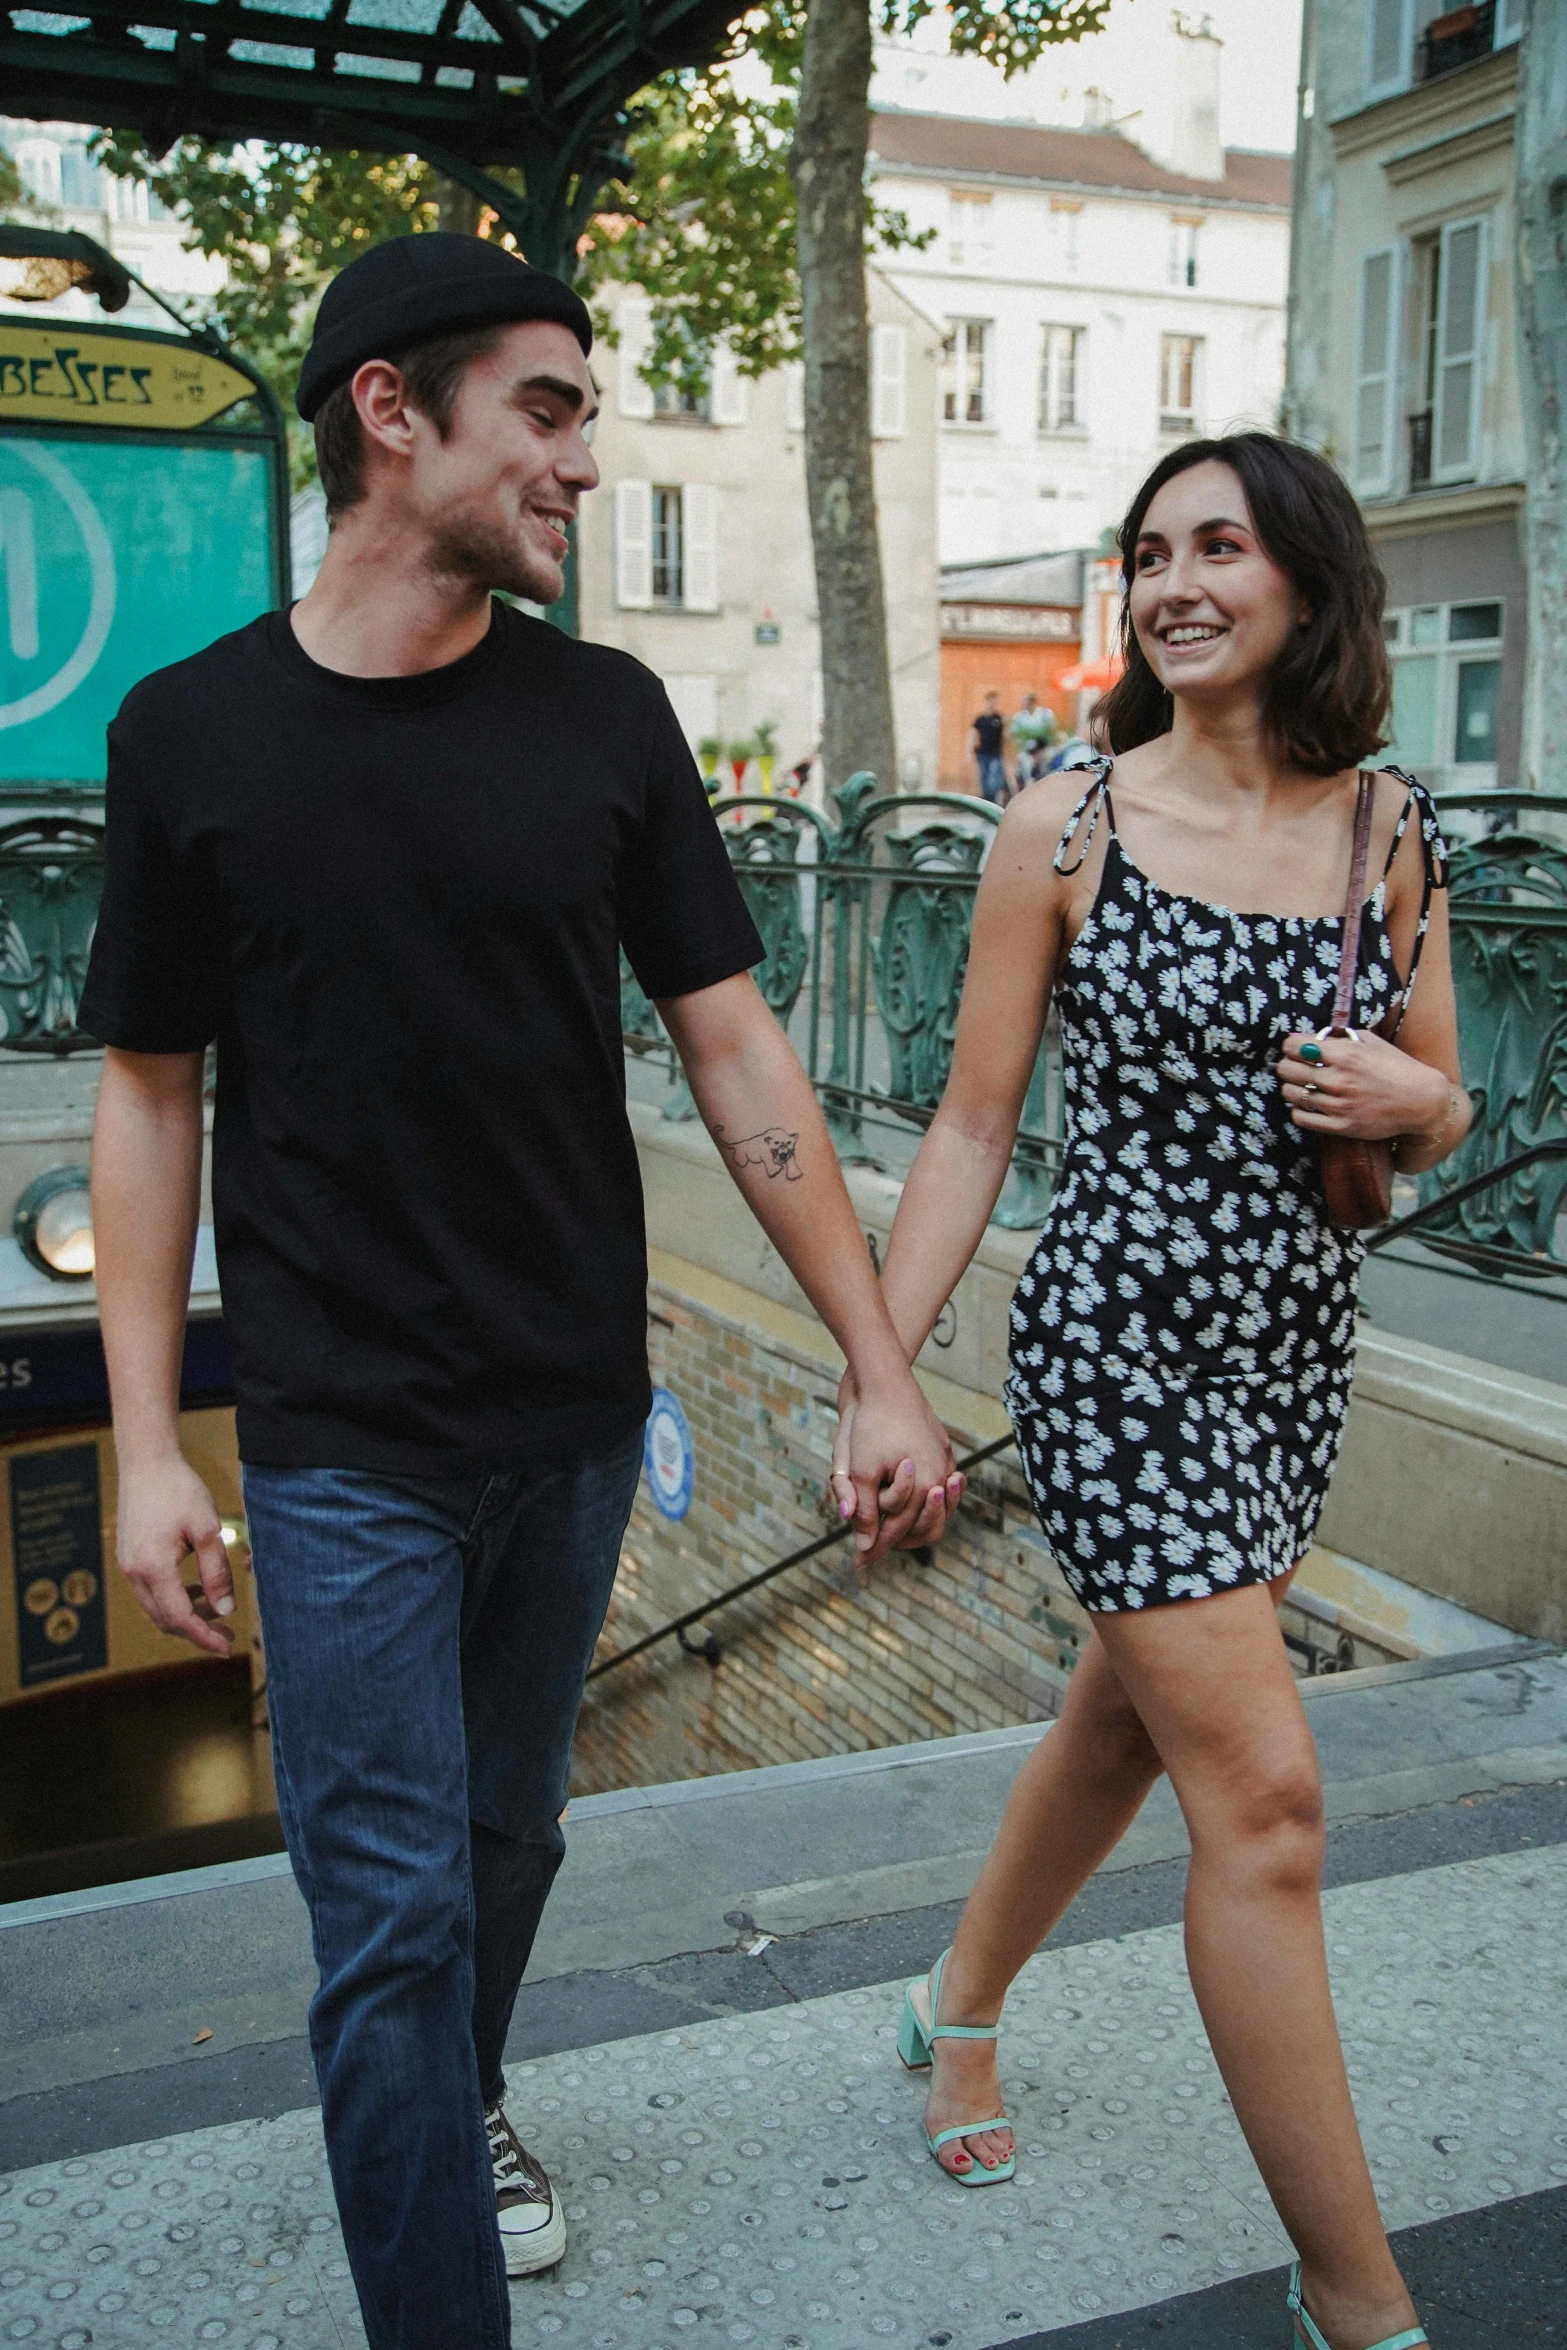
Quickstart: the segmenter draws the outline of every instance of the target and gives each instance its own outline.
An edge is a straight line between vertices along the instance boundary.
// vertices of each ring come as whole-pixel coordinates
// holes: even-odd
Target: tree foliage
[[[580,255],[579,284],[590,299],[617,283],[638,283],[653,300],[653,334],[644,369],[652,382],[683,378],[700,389],[712,345],[725,335],[742,372],[757,376],[798,353],[799,291],[795,259],[795,197],[787,169],[807,11],[806,0],[761,0],[740,22],[728,53],[706,70],[673,72],[651,83],[631,110],[627,178],[610,185]],[[189,137],[157,156],[133,133],[105,132],[95,142],[99,159],[120,176],[142,180],[189,224],[188,245],[227,263],[228,283],[211,306],[221,327],[269,377],[287,409],[317,300],[328,279],[363,249],[391,235],[429,230],[450,216],[452,189],[419,157],[286,146],[209,147]],[[1100,28],[1111,0],[932,0],[864,0],[884,33],[906,33],[945,12],[953,51],[983,57],[1008,77],[1034,63],[1045,47]],[[867,239],[872,250],[919,242],[904,216],[867,202]],[[308,442],[296,441],[297,469],[309,473]]]

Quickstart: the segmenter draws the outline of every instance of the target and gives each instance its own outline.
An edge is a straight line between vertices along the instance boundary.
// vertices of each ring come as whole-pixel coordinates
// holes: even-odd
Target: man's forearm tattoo
[[[723,1125],[714,1125],[710,1130],[716,1145],[736,1172],[751,1166],[761,1167],[771,1181],[782,1175],[788,1183],[800,1180],[803,1172],[797,1158],[798,1132],[772,1126],[746,1138],[733,1141],[726,1140]]]

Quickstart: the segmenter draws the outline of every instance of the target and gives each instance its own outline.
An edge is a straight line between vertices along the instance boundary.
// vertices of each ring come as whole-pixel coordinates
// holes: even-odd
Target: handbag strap
[[[1360,772],[1349,884],[1345,912],[1341,955],[1329,1033],[1338,1037],[1349,1030],[1355,982],[1358,970],[1360,938],[1374,804],[1374,787],[1370,776],[1363,768]]]

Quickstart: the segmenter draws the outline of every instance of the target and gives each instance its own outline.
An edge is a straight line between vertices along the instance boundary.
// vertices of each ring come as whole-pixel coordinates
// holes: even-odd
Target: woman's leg
[[[1059,1720],[1029,1756],[1013,1784],[996,1839],[964,1911],[941,1981],[942,2021],[995,2024],[1011,1981],[1133,1820],[1163,1766],[1097,1637],[1092,1635],[1072,1677]],[[930,2132],[1002,2111],[994,2042],[937,2041],[926,2124]],[[937,2159],[957,2176],[972,2168],[976,2157],[989,2168],[1012,2151],[1011,2133],[1003,2130],[948,2143]]]
[[[1360,2350],[1412,2324],[1412,2307],[1386,2241],[1351,2101],[1329,1990],[1319,1893],[1324,1828],[1317,1757],[1266,1588],[1250,1589],[1099,1620],[1106,1653],[1171,1777],[1191,1834],[1192,1856],[1186,1903],[1186,1947],[1193,1988],[1234,2109],[1287,2232],[1301,2255],[1306,2303],[1335,2350]]]

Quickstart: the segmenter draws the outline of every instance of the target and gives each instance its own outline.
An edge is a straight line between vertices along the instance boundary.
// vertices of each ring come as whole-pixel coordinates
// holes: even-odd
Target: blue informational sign
[[[208,447],[130,436],[95,439],[22,433],[0,440],[0,781],[101,783],[105,770],[104,730],[130,687],[149,672],[185,657],[269,609],[275,600],[275,523],[269,449],[225,444]]]
[[[98,1455],[95,1443],[12,1457],[8,1465],[21,1687],[26,1690],[106,1667],[108,1659]]]
[[[678,1399],[668,1389],[656,1388],[646,1429],[644,1451],[645,1471],[652,1498],[663,1515],[674,1520],[682,1519],[690,1508],[694,1484],[694,1445],[687,1420]]]

